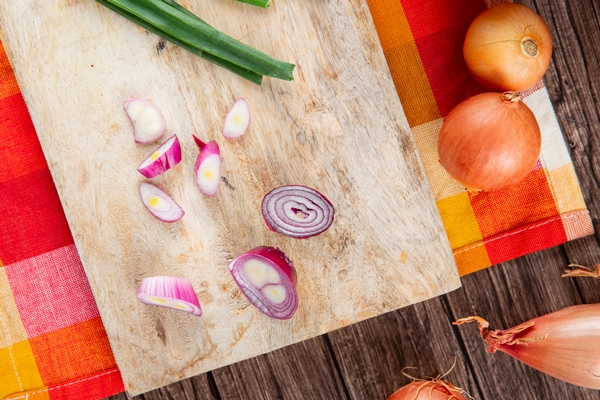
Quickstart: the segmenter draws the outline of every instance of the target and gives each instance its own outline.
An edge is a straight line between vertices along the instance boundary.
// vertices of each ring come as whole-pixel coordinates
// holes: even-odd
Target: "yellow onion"
[[[434,379],[432,380],[416,380],[400,388],[389,397],[388,400],[466,400],[464,392],[462,389],[456,387],[450,383],[440,379]]]
[[[542,18],[530,8],[520,4],[511,3],[495,6],[481,13],[472,23],[467,32],[463,48],[463,55],[468,68],[472,75],[481,85],[489,89],[499,91],[524,91],[532,86],[541,79],[547,69],[551,59],[552,49],[552,40],[549,30]]]
[[[555,312],[530,320],[510,329],[490,331],[488,322],[477,316],[460,319],[453,323],[457,325],[468,322],[478,322],[481,335],[488,345],[487,351],[493,353],[498,350],[506,353],[518,360],[540,371],[560,380],[583,387],[600,390],[600,347],[597,343],[600,336],[600,304],[587,304],[567,307]]]
[[[444,120],[438,139],[438,151],[441,164],[451,176],[464,186],[472,190],[499,190],[515,185],[524,179],[535,166],[541,150],[541,135],[539,126],[532,111],[521,101],[518,94],[511,92],[500,93],[488,92],[471,97],[455,107]]]

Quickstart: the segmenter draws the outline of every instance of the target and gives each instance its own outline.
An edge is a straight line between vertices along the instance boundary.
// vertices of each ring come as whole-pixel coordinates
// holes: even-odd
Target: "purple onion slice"
[[[219,184],[221,176],[220,170],[221,166],[220,150],[216,141],[211,141],[207,143],[203,142],[194,135],[194,139],[200,150],[195,163],[194,171],[196,184],[203,193],[209,196],[213,196],[216,194]]]
[[[153,153],[144,160],[137,169],[141,174],[148,178],[152,178],[161,174],[176,165],[181,161],[181,149],[179,141],[176,135],[173,135],[153,152]]]
[[[190,313],[197,316],[202,316],[202,311],[201,306],[191,283],[187,280],[180,278],[164,276],[144,277],[139,288],[137,296],[138,300],[145,304],[165,307]]]
[[[301,239],[307,238],[318,235],[330,227],[334,219],[334,207],[328,199],[316,190],[308,187],[297,185],[280,186],[268,193],[264,198],[262,204],[262,214],[266,224],[271,230],[281,234]]]
[[[292,317],[298,306],[298,296],[295,288],[296,274],[292,261],[278,248],[262,246],[253,249],[237,257],[229,265],[229,269],[236,283],[247,298],[259,311],[272,318],[285,320]]]
[[[140,98],[132,98],[124,103],[124,109],[134,129],[134,139],[136,143],[144,144],[152,142],[158,139],[164,134],[166,127],[165,120],[162,114],[158,108],[152,104]]]
[[[153,184],[144,181],[140,186],[140,196],[144,204],[153,216],[164,222],[173,222],[177,221],[183,217],[185,213],[179,205],[165,192]]]

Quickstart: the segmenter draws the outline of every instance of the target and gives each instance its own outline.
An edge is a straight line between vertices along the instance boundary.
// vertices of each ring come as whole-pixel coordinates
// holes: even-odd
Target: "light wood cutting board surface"
[[[354,323],[452,290],[460,286],[453,257],[364,0],[280,0],[265,10],[228,0],[187,1],[182,4],[217,28],[273,56],[297,64],[292,83],[267,78],[259,87],[168,43],[163,47],[159,39],[90,0],[21,0],[0,4],[0,28],[54,179],[128,392],[134,395]],[[182,144],[183,162],[152,181],[170,193],[187,213],[181,221],[168,225],[153,218],[139,201],[138,185],[145,180],[135,168],[157,145],[135,145],[130,124],[121,105],[133,96],[146,98],[163,111],[168,126],[164,139],[176,133]],[[236,256],[259,245],[278,245],[293,261],[298,273],[299,309],[289,321],[271,320],[249,304],[231,277],[226,264]],[[301,184],[317,189],[331,200],[336,209],[335,221],[329,230],[314,238],[299,240],[269,232],[260,215],[261,198],[271,189],[284,184]],[[142,277],[167,274],[191,280],[204,309],[202,317],[142,304],[134,298]],[[191,133],[206,141],[216,139],[221,147],[223,180],[214,199],[201,194],[193,181],[193,167],[197,151]],[[254,116],[249,131],[239,140],[227,140],[219,134],[225,114],[239,96],[248,99]]]

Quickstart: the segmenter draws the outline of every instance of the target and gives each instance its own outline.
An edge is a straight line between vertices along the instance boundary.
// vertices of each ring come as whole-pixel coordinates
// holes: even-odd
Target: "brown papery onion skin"
[[[442,380],[433,380],[429,381],[421,380],[417,380],[404,386],[399,389],[390,396],[387,400],[466,400],[462,390],[449,383]]]
[[[531,172],[537,161],[541,148],[541,135],[539,126],[532,111],[518,97],[516,93],[505,93],[489,92],[474,96],[457,105],[448,115],[444,121],[438,138],[438,151],[441,164],[451,176],[468,189],[489,191],[504,189],[515,185],[521,181]]]
[[[481,13],[472,23],[467,32],[463,47],[463,55],[468,68],[472,75],[482,86],[495,91],[523,91],[533,86],[542,78],[550,63],[552,52],[552,39],[547,26],[541,17],[531,9],[521,4],[510,3],[495,6]]]
[[[493,353],[498,350],[506,353],[518,360],[540,371],[560,380],[576,385],[592,389],[600,390],[600,347],[597,342],[600,337],[600,304],[583,304],[564,308],[558,311],[538,317],[510,329],[490,331],[488,322],[479,317],[470,317],[457,320],[454,324],[460,324],[474,321],[478,322],[481,335],[488,345],[487,351]]]

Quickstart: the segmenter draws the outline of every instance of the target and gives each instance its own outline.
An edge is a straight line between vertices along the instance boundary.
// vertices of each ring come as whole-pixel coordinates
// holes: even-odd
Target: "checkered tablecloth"
[[[542,132],[542,151],[537,165],[524,181],[512,188],[493,192],[470,193],[449,176],[438,161],[437,138],[444,119],[455,106],[467,98],[486,91],[470,75],[462,56],[462,47],[467,29],[475,17],[487,8],[504,1],[466,0],[369,0],[369,5],[392,76],[415,140],[461,275],[594,233],[593,228],[566,145],[546,89],[541,81],[524,94],[524,101],[534,112]]]
[[[542,154],[535,168],[521,184],[504,191],[470,194],[448,176],[438,162],[437,138],[443,119],[457,103],[484,90],[469,76],[462,57],[462,42],[470,22],[489,5],[483,0],[368,0],[377,31],[405,112],[414,136],[461,274],[469,273],[519,256],[591,234],[593,230],[569,155],[545,88],[541,83],[527,93],[524,100],[534,112],[541,127],[543,138]],[[124,390],[121,378],[39,142],[8,60],[0,42],[0,399],[92,399],[106,397]]]

